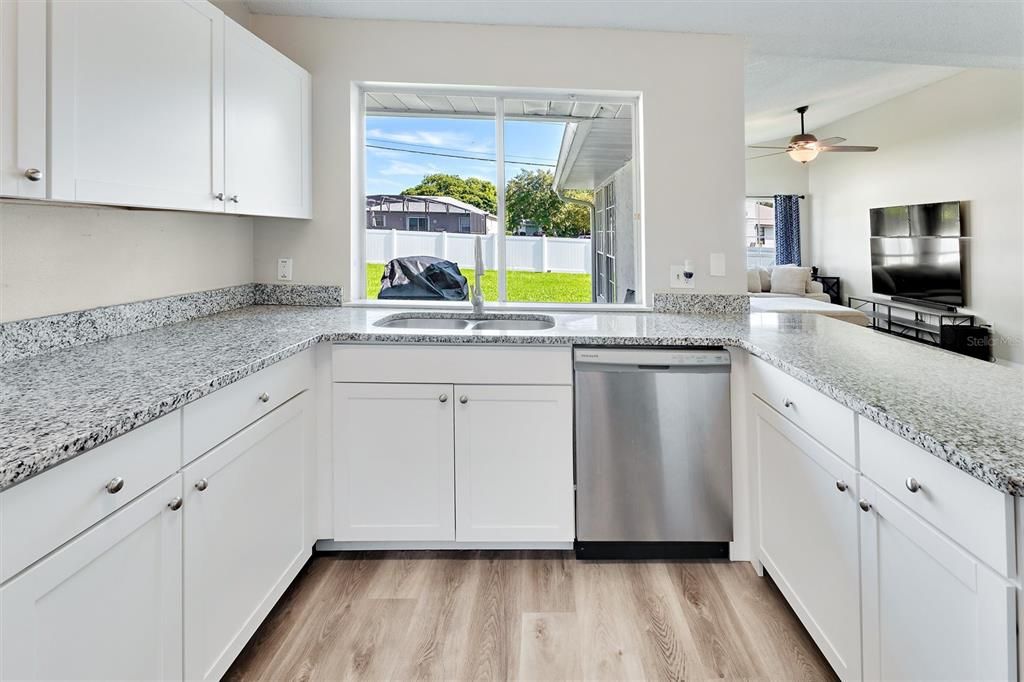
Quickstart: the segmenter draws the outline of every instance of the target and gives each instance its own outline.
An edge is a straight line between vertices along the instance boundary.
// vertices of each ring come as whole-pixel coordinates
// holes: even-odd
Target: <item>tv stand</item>
[[[859,298],[850,296],[848,300],[849,307],[860,311],[869,317],[873,329],[936,346],[941,346],[942,328],[946,326],[975,326],[975,315],[953,312],[938,311],[915,303],[911,304],[900,302],[895,299],[881,300]]]
[[[898,296],[892,296],[890,301],[906,304],[910,306],[916,306],[938,310],[950,313],[957,313],[957,307],[952,305],[939,302],[927,301]]]

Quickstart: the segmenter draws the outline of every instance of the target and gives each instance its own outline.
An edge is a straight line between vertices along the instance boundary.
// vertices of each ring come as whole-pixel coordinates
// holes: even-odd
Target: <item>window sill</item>
[[[571,313],[620,312],[645,313],[654,311],[652,307],[636,304],[615,304],[581,303],[574,304],[556,303],[506,302],[485,302],[484,311],[542,311]],[[467,302],[382,300],[372,299],[364,299],[344,303],[346,307],[390,309],[420,309],[459,310],[472,311],[472,305]]]

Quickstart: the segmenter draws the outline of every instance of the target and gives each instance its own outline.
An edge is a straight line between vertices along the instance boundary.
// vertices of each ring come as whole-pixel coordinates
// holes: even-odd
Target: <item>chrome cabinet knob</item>
[[[215,194],[214,193],[214,198],[219,201],[223,201],[225,200],[225,196],[223,192],[219,192]]]
[[[912,493],[915,493],[922,489],[923,486],[913,477],[906,478],[905,484],[906,488]]]
[[[444,403],[448,402],[448,395],[446,394],[440,394],[438,398],[439,402]]]
[[[870,511],[872,507],[871,503],[866,500],[861,498],[858,503],[859,506],[862,511],[866,512]]]
[[[121,491],[124,485],[124,479],[120,477],[113,477],[105,486],[106,491],[111,494],[115,494]]]
[[[239,203],[239,198],[237,194],[235,195],[231,195],[228,197],[228,201],[235,203]]]
[[[204,478],[200,478],[194,485],[195,489],[201,492],[204,491],[208,488],[208,480]]]
[[[174,497],[167,505],[170,510],[175,511],[179,510],[183,505],[183,501],[181,497]]]
[[[269,394],[266,392],[261,392],[258,397],[259,401],[265,403],[269,402],[270,398]]]
[[[29,181],[36,182],[40,181],[42,178],[42,172],[38,169],[34,168],[30,168],[25,171],[24,175]]]
[[[462,404],[467,404],[469,400],[468,396],[464,395],[460,396],[459,401]]]
[[[786,397],[784,400],[784,407],[789,408],[795,407],[795,403]]]
[[[837,489],[841,492],[844,492],[848,490],[848,485],[845,481],[837,480],[835,484]]]

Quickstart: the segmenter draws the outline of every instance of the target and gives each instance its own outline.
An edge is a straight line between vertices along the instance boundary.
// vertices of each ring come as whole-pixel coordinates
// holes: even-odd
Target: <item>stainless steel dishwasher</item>
[[[575,385],[577,558],[703,558],[728,556],[728,542],[732,540],[732,467],[730,397],[730,357],[726,350],[677,350],[577,348],[574,353]]]

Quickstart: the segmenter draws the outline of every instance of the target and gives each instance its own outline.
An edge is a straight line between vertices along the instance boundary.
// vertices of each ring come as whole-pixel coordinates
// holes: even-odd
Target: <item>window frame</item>
[[[350,270],[351,300],[352,305],[412,307],[413,301],[382,301],[364,298],[366,287],[366,267],[365,214],[358,213],[354,207],[364,205],[366,193],[366,92],[385,91],[398,94],[439,95],[489,98],[495,100],[494,114],[481,114],[480,118],[493,119],[495,123],[495,183],[497,190],[496,269],[498,273],[498,301],[486,301],[489,307],[561,310],[597,309],[635,311],[650,310],[646,279],[645,218],[642,121],[643,117],[643,97],[641,91],[583,89],[570,91],[554,89],[493,86],[468,86],[361,81],[352,81],[350,90],[352,105],[351,109],[352,179],[351,185],[352,225],[362,227],[351,230]],[[603,303],[520,302],[507,300],[505,169],[508,162],[504,154],[505,101],[522,99],[576,100],[612,104],[627,104],[633,107],[632,127],[633,203],[632,237],[634,242],[636,302],[631,304]],[[430,302],[424,307],[469,307],[469,302]]]
[[[411,216],[406,216],[406,231],[413,232],[429,232],[430,230],[429,216]],[[423,227],[413,227],[413,220],[418,221],[423,221]],[[421,223],[417,222],[417,226]]]

